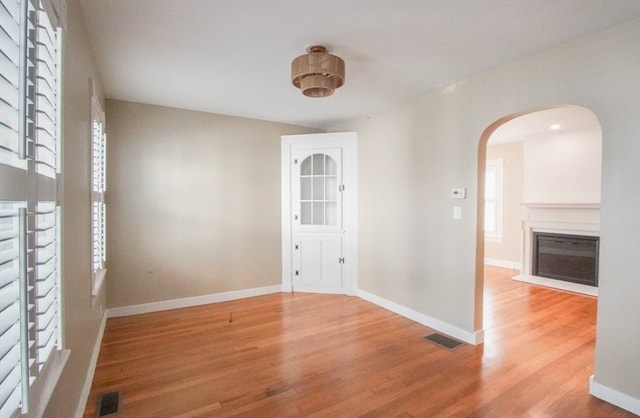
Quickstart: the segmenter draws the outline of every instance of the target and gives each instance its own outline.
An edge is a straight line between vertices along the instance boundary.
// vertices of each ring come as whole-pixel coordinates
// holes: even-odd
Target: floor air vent
[[[424,339],[434,344],[446,349],[450,350],[454,350],[466,344],[466,343],[453,339],[445,335],[438,333],[434,333],[424,337]]]
[[[97,417],[115,417],[120,413],[122,400],[122,391],[118,391],[104,394],[100,396],[98,400],[97,411]]]

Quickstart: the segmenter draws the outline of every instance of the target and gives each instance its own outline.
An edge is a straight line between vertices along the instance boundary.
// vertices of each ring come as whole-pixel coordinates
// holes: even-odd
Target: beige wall
[[[108,159],[107,224],[108,237],[107,286],[109,307],[120,307],[281,284],[280,159],[280,135],[315,132],[310,129],[283,124],[140,104],[107,100]]]
[[[495,242],[485,241],[485,258],[519,264],[521,260],[521,249],[522,245],[521,228],[523,193],[523,142],[512,142],[510,143],[487,146],[486,155],[487,159],[503,159],[503,236],[501,242]]]
[[[602,133],[597,129],[592,130],[569,132],[545,136],[524,141],[524,148],[523,201],[529,203],[599,203],[601,199]]]
[[[94,79],[98,88],[100,88],[96,67],[78,5],[75,0],[67,0],[68,10],[68,29],[64,36],[63,67],[63,88],[62,185],[61,200],[63,211],[62,228],[62,292],[64,345],[71,351],[69,359],[45,413],[45,417],[57,418],[64,417],[73,417],[76,412],[86,378],[89,373],[90,360],[98,337],[105,303],[104,291],[92,302],[91,290],[92,274],[91,270],[90,199],[90,79]],[[81,411],[85,405],[80,405]]]
[[[337,126],[331,130],[356,130],[359,136],[359,288],[469,331],[479,329],[482,304],[482,279],[476,277],[476,261],[484,256],[477,226],[479,154],[483,162],[484,146],[477,147],[482,133],[491,124],[507,115],[563,104],[579,105],[592,110],[601,122],[603,133],[603,163],[600,286],[595,381],[640,400],[640,360],[637,349],[640,344],[640,322],[628,319],[640,317],[640,282],[637,278],[640,267],[640,192],[639,136],[640,92],[640,19],[622,26],[483,73],[473,78],[380,113]],[[467,187],[468,199],[454,202],[449,196],[453,187]],[[463,220],[452,220],[453,205],[462,205]]]

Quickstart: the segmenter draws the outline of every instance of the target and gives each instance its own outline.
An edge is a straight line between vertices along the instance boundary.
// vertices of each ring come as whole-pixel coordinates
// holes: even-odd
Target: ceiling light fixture
[[[560,125],[560,124],[555,123],[557,124],[554,124],[550,125],[550,129],[553,130],[559,130],[561,126]]]
[[[341,87],[344,83],[345,77],[345,65],[342,59],[334,55],[329,54],[326,47],[319,45],[314,45],[307,49],[307,54],[299,56],[292,61],[291,66],[291,80],[294,86],[301,89],[302,93],[308,97],[318,98],[331,96],[337,88]]]

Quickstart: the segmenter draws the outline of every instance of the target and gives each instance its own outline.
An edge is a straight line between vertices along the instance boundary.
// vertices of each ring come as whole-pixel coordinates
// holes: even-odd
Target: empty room
[[[631,417],[640,415],[640,42],[640,2],[634,0],[339,1],[335,0],[0,0],[0,418],[285,416],[456,417]]]

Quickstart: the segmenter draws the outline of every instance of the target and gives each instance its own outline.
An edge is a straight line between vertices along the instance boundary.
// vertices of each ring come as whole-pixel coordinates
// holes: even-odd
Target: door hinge
[[[342,264],[346,263],[345,262],[345,258],[344,257],[340,257],[339,259],[339,263]]]
[[[339,184],[338,190],[339,188],[339,192],[343,192],[345,190],[345,186],[346,185],[342,184],[340,186]]]
[[[294,165],[297,164],[298,164],[298,159],[294,159],[293,161]]]
[[[295,270],[295,276],[299,276],[299,270]]]
[[[295,250],[299,250],[299,245],[297,244],[295,244],[294,248]]]

